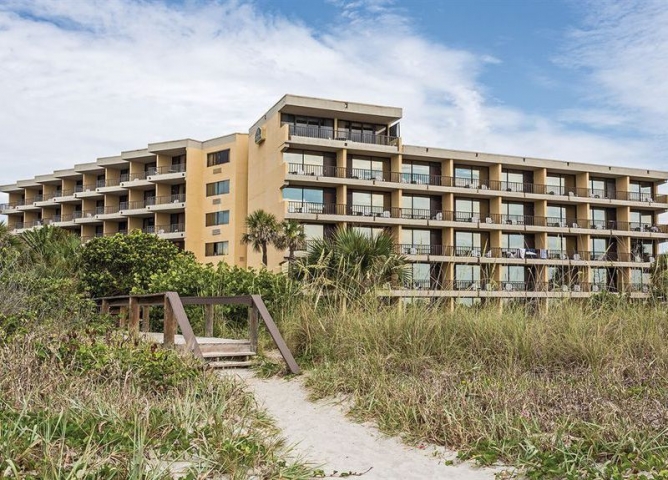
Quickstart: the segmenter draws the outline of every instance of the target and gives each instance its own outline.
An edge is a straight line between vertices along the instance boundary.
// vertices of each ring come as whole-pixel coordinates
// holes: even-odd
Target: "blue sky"
[[[149,142],[190,137],[204,139],[245,130],[285,93],[290,93],[404,107],[402,135],[409,144],[668,170],[666,130],[668,107],[668,5],[665,0],[495,0],[220,0],[216,2],[142,0],[1,0],[0,5],[0,139],[0,185],[146,146]]]

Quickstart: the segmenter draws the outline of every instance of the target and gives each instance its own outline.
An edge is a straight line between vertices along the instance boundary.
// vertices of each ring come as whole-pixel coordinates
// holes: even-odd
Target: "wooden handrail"
[[[287,345],[281,335],[276,325],[268,311],[260,295],[252,295],[253,303],[264,322],[268,330],[285,361],[288,367],[293,374],[299,374],[301,371]]]
[[[200,347],[184,308],[185,305],[200,305],[205,307],[205,336],[212,336],[213,330],[213,305],[245,305],[249,307],[249,338],[251,351],[257,352],[258,336],[258,320],[262,319],[290,371],[298,375],[301,371],[260,295],[231,296],[221,297],[180,297],[176,291],[151,294],[95,298],[100,303],[101,313],[109,313],[112,306],[128,312],[128,328],[134,334],[138,334],[140,328],[139,321],[141,307],[163,305],[164,309],[164,321],[163,342],[165,346],[174,347],[176,332],[180,329],[183,335],[187,349],[200,359],[204,358]],[[148,325],[145,318],[145,327]]]

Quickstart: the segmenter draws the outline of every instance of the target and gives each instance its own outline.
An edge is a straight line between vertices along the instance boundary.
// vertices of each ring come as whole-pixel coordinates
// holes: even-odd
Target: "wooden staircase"
[[[252,366],[252,358],[256,355],[258,344],[258,331],[259,321],[263,322],[291,373],[299,374],[300,370],[263,301],[259,295],[251,295],[227,297],[181,297],[175,292],[163,292],[151,294],[96,298],[102,313],[118,316],[120,328],[128,328],[131,334],[139,335],[150,341],[189,352],[201,359],[212,368],[237,368]],[[228,339],[213,337],[213,321],[214,305],[243,305],[248,307],[249,339]],[[205,325],[203,337],[196,337],[183,306],[199,306],[204,308]],[[163,311],[163,332],[149,332],[150,307],[161,307]]]
[[[251,343],[247,340],[235,340],[227,339],[223,342],[207,343],[205,339],[200,339],[199,343],[203,358],[209,367],[214,368],[239,368],[251,366],[253,363],[252,358],[257,354],[252,350]]]

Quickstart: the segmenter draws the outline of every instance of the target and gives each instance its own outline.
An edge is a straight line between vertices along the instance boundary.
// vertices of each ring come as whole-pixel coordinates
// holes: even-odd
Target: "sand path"
[[[296,455],[320,467],[328,477],[350,476],[367,480],[378,479],[436,479],[475,480],[494,479],[494,473],[499,470],[477,468],[466,463],[446,466],[445,461],[454,458],[454,454],[435,447],[417,448],[404,445],[398,438],[388,437],[381,433],[372,424],[357,424],[346,418],[344,408],[340,405],[331,401],[310,402],[307,398],[307,393],[299,379],[286,380],[277,378],[259,379],[248,370],[233,372],[242,378],[254,393],[259,403],[265,407],[272,416]]]

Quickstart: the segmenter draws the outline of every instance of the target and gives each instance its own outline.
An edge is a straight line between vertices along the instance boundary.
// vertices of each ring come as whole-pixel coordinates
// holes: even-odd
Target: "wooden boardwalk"
[[[300,369],[260,296],[256,295],[225,297],[181,297],[175,292],[164,292],[154,294],[107,297],[97,299],[101,312],[117,316],[120,328],[127,327],[130,333],[143,336],[148,340],[162,344],[167,347],[185,349],[214,368],[251,366],[251,358],[257,354],[257,346],[260,320],[262,321],[280,352],[289,370],[295,374],[300,373]],[[214,305],[244,305],[248,307],[248,339],[234,340],[213,337]],[[195,336],[184,306],[200,306],[204,308],[205,323],[203,336]],[[150,308],[163,308],[163,332],[153,332],[149,331]]]

